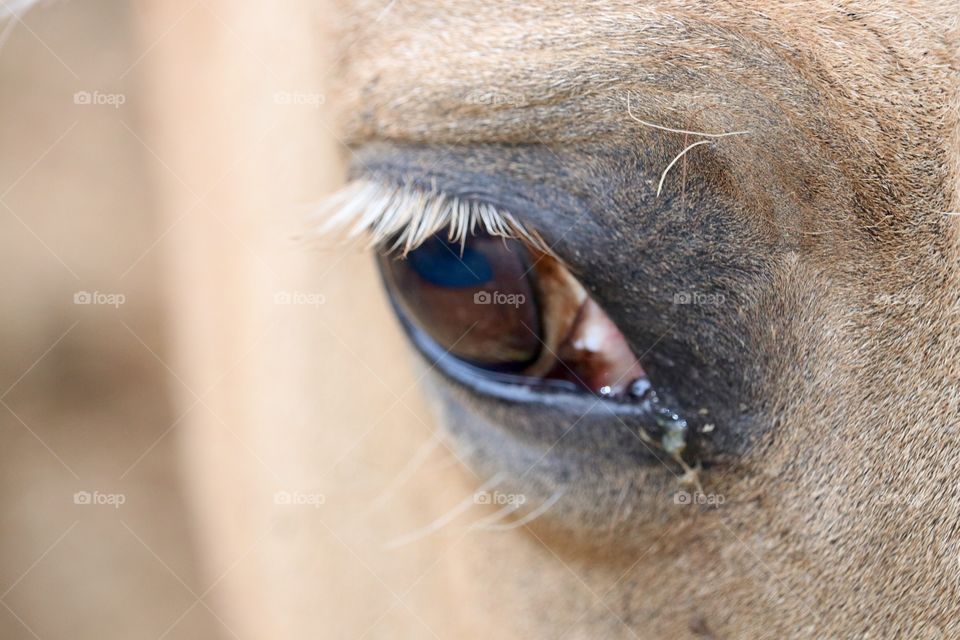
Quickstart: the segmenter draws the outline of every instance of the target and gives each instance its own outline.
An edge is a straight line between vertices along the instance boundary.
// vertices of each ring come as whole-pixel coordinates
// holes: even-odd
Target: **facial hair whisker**
[[[522,506],[518,503],[514,502],[499,509],[491,515],[480,519],[468,527],[470,531],[487,529],[488,527],[497,523],[518,510]]]
[[[500,532],[512,530],[529,524],[543,515],[564,495],[565,491],[563,488],[554,493],[545,501],[539,506],[517,520],[503,525],[491,525],[480,529],[486,531],[495,531]]]
[[[384,549],[391,550],[406,546],[427,537],[445,527],[459,516],[478,504],[475,497],[477,493],[483,492],[498,486],[503,479],[504,473],[498,473],[485,482],[467,497],[443,514],[425,526],[395,539],[384,545]]]
[[[370,504],[363,514],[364,517],[376,512],[384,506],[395,494],[407,482],[424,466],[431,456],[440,446],[442,442],[440,437],[435,431],[427,440],[419,445],[417,449],[410,457],[404,466],[385,487],[381,492]]]

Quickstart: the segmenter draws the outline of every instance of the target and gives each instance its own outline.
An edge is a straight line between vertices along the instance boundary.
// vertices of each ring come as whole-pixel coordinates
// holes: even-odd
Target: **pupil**
[[[404,258],[380,257],[380,264],[388,289],[407,318],[451,354],[476,366],[502,372],[519,373],[535,361],[540,352],[542,324],[536,294],[535,276],[527,250],[520,242],[484,235],[470,236],[463,247],[437,234]]]

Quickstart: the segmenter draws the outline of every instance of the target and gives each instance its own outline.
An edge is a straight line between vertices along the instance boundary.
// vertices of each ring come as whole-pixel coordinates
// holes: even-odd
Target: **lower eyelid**
[[[650,386],[644,371],[619,330],[568,271],[549,256],[539,255],[534,259],[520,243],[484,236],[469,238],[463,248],[463,261],[455,251],[456,245],[436,235],[405,257],[380,256],[385,282],[401,317],[423,351],[436,352],[452,371],[463,371],[463,380],[482,380],[529,388],[547,384],[547,388],[610,398],[626,403],[655,422],[650,429],[661,432],[671,455],[678,457],[684,446],[685,423],[674,413],[651,412]],[[468,268],[472,263],[483,276]]]

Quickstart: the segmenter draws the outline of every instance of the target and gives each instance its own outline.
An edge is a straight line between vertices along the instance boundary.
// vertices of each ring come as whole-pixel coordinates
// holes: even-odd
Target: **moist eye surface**
[[[472,235],[461,244],[437,233],[404,257],[385,255],[379,258],[384,280],[402,315],[450,355],[482,370],[515,375],[519,381],[548,380],[606,397],[642,396],[649,388],[645,374],[622,333],[578,282],[554,257],[529,249],[520,241],[486,235]]]
[[[522,372],[536,360],[542,349],[541,334],[541,312],[530,271],[530,255],[520,242],[486,235],[471,237],[468,243],[453,242],[440,235],[434,235],[404,258],[382,257],[381,262],[387,283],[401,308],[420,328],[449,353],[480,368],[512,373]]]

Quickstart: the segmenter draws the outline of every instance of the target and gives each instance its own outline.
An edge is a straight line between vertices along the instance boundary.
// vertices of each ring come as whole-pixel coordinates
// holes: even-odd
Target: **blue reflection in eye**
[[[433,285],[452,288],[477,287],[492,279],[493,271],[488,259],[479,251],[472,248],[468,241],[461,258],[461,244],[452,242],[440,236],[433,236],[407,256],[410,267],[423,279]]]

